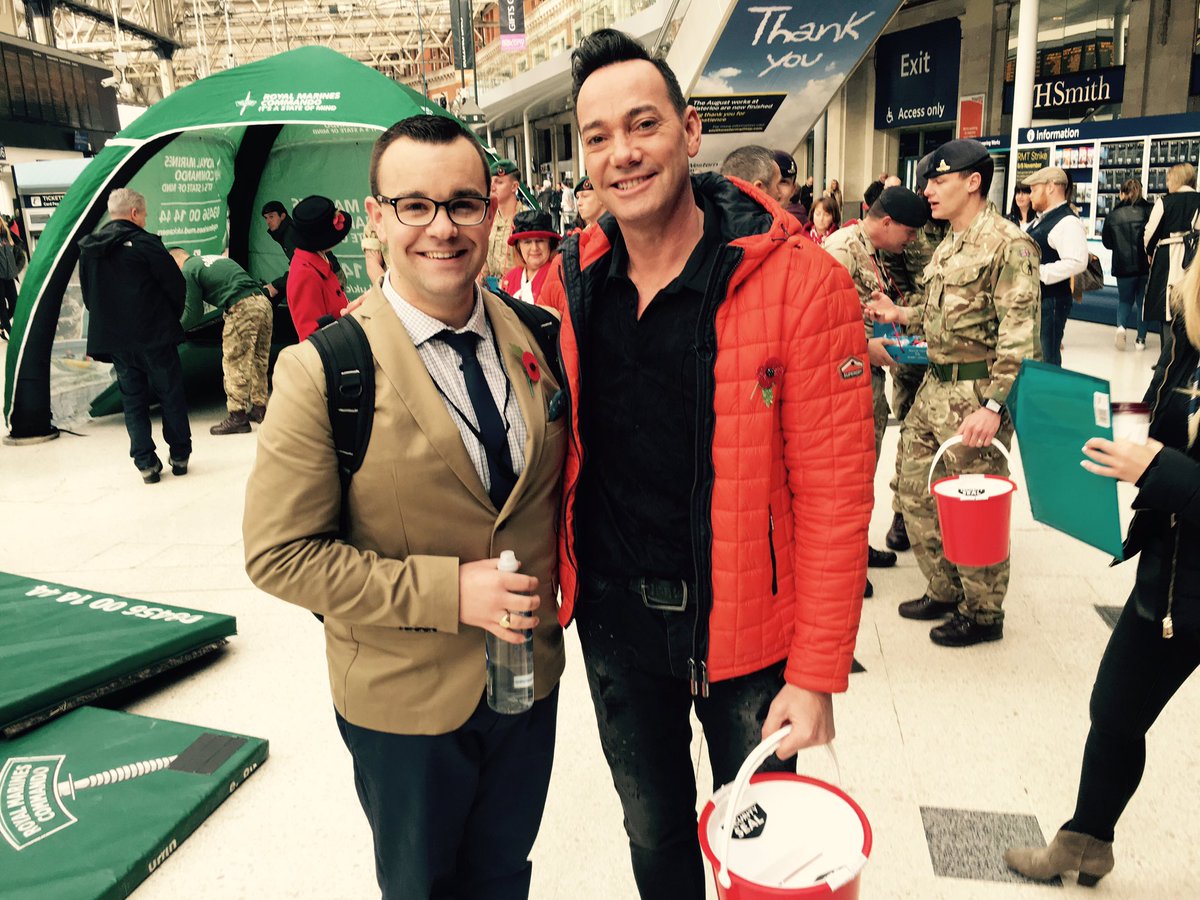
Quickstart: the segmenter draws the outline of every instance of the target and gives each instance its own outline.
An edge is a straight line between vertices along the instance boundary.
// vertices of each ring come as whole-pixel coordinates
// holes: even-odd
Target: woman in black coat
[[[1115,344],[1118,349],[1125,350],[1127,345],[1126,329],[1137,329],[1136,348],[1144,351],[1147,327],[1141,312],[1147,286],[1149,267],[1144,238],[1145,228],[1152,206],[1142,197],[1142,184],[1133,178],[1121,185],[1118,204],[1105,219],[1102,235],[1103,245],[1112,251],[1111,270],[1117,282],[1119,299],[1119,308]]]
[[[1185,163],[1173,166],[1167,173],[1168,194],[1155,202],[1145,229],[1145,244],[1152,261],[1143,310],[1143,320],[1166,323],[1170,321],[1170,309],[1167,302],[1168,287],[1175,285],[1182,276],[1183,236],[1193,228],[1193,223],[1200,212],[1200,193],[1196,192],[1196,168]],[[1162,330],[1164,341],[1169,333],[1169,327],[1164,323]]]
[[[1075,812],[1047,848],[1012,848],[1004,855],[1007,865],[1028,877],[1045,880],[1076,870],[1080,884],[1092,886],[1114,867],[1112,845],[1116,823],[1138,786],[1146,760],[1145,735],[1164,707],[1200,663],[1200,492],[1200,265],[1192,265],[1174,296],[1177,304],[1170,352],[1162,354],[1145,400],[1153,406],[1149,440],[1144,444],[1093,438],[1086,443],[1084,467],[1092,473],[1136,484],[1135,515],[1125,542],[1124,559],[1140,553],[1135,586],[1115,627],[1099,667],[1090,703],[1091,726],[1085,747]]]

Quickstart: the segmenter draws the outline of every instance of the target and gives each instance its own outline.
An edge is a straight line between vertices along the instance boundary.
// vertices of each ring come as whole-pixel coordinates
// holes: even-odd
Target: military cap
[[[772,154],[775,161],[779,166],[783,180],[795,181],[797,174],[797,165],[793,156],[789,153],[783,150],[773,150]]]
[[[929,156],[927,166],[923,174],[924,178],[929,179],[955,172],[972,171],[982,162],[989,159],[988,151],[979,141],[965,139],[959,139],[948,142],[940,147]]]
[[[1067,174],[1061,167],[1047,166],[1038,170],[1023,180],[1022,184],[1029,187],[1039,184],[1057,184],[1067,187],[1071,183]]]
[[[593,191],[594,187],[589,175],[584,175],[576,184],[573,191],[577,194],[584,191]]]
[[[930,215],[929,205],[924,199],[905,187],[893,186],[883,190],[871,210],[883,213],[902,225],[919,229],[925,225]]]
[[[490,162],[490,171],[493,176],[500,175],[518,174],[518,168],[515,162],[508,158],[499,158]]]

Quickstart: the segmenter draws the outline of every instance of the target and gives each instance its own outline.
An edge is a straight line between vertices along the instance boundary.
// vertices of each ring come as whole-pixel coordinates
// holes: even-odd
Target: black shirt
[[[576,505],[577,545],[581,566],[599,574],[625,578],[644,576],[695,581],[690,505],[696,474],[697,336],[706,288],[721,239],[718,214],[706,198],[696,197],[704,212],[704,233],[679,275],[656,295],[638,320],[638,290],[627,276],[628,254],[620,234],[614,239],[608,275],[590,312],[582,358],[580,417],[585,456]]]

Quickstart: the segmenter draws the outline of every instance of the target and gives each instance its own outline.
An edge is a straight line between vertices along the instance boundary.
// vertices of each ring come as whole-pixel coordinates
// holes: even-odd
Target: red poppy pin
[[[769,408],[773,404],[784,370],[783,361],[777,357],[770,357],[757,368],[755,385],[752,389],[751,398],[756,392],[760,392],[764,405]]]
[[[340,231],[344,227],[345,219],[343,212],[339,210],[334,215],[332,224],[335,230]]]
[[[533,393],[534,385],[540,381],[541,373],[539,365],[535,356],[531,351],[525,350],[516,345],[511,345],[511,350],[519,359],[523,368],[531,394]]]

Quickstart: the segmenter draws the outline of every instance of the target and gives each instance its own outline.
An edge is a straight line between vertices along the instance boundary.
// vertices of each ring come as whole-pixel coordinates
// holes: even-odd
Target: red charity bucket
[[[719,790],[703,809],[698,826],[701,849],[712,866],[719,900],[858,900],[862,872],[872,847],[872,832],[865,814],[855,801],[837,787],[810,777],[787,773],[752,774],[790,731],[790,725],[766,739],[746,760],[732,783]]]
[[[947,560],[957,565],[976,567],[996,565],[1009,557],[1012,496],[1017,487],[1011,479],[1002,476],[981,474],[963,474],[944,478],[928,485],[936,500],[944,553]],[[962,442],[961,435],[956,435],[941,445],[930,467],[930,481],[938,461],[949,448]],[[1009,460],[1009,453],[999,441],[993,444]]]

